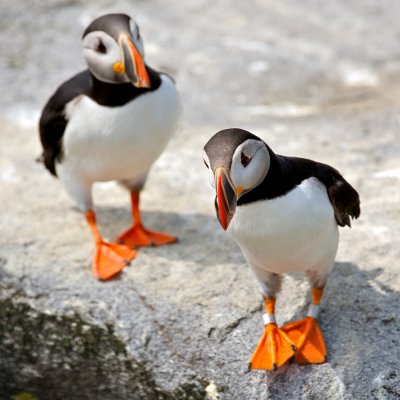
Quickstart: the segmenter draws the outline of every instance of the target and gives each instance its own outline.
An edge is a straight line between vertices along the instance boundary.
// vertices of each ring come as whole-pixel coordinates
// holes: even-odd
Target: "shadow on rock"
[[[157,248],[152,249],[162,258],[164,254],[169,260],[187,260],[190,262],[200,263],[204,265],[210,265],[230,263],[239,264],[246,264],[239,248],[220,227],[216,217],[210,215],[194,213],[192,214],[180,214],[172,212],[152,211],[142,212],[143,222],[150,229],[168,233],[178,237],[178,243],[174,245]],[[131,223],[131,218],[129,213],[125,209],[113,207],[99,207],[98,218],[101,229],[105,237],[112,238],[129,227]]]
[[[323,395],[329,397],[331,392],[336,395],[332,398],[395,399],[400,398],[400,370],[399,366],[400,354],[399,340],[400,334],[400,320],[398,309],[400,302],[400,293],[379,282],[378,278],[384,270],[380,268],[366,271],[351,263],[337,263],[329,280],[322,303],[322,310],[320,318],[320,325],[325,337],[328,350],[328,358],[326,364],[305,366],[291,365],[286,369],[268,377],[270,395],[290,391],[292,398],[321,398],[314,396]],[[306,307],[302,307],[295,312],[296,318],[302,318],[306,311]],[[293,393],[293,380],[297,381],[296,393]]]

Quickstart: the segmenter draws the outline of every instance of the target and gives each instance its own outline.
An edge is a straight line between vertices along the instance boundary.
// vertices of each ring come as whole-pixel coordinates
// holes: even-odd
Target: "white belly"
[[[66,112],[68,123],[63,139],[64,160],[56,166],[60,177],[71,175],[76,175],[88,182],[129,179],[133,180],[143,178],[148,172],[151,166],[165,148],[175,129],[181,113],[181,105],[179,97],[174,85],[168,77],[162,75],[162,83],[157,90],[140,96],[123,106],[111,107],[101,106],[86,96],[82,96],[67,105]]]
[[[293,271],[320,270],[331,268],[336,254],[338,243],[338,229],[332,206],[327,195],[325,186],[315,178],[309,178],[285,195],[271,200],[260,201],[238,207],[229,227],[229,231],[239,244],[248,262],[259,277],[263,271],[282,273]]]

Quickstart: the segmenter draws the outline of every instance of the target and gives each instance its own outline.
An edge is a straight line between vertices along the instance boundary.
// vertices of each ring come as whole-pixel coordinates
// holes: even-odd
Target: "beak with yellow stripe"
[[[221,167],[218,167],[215,173],[216,189],[217,194],[218,216],[220,223],[224,230],[227,229],[234,215],[236,209],[237,203],[237,196],[236,191],[234,187],[229,178],[229,176],[225,169]]]
[[[133,42],[130,34],[124,32],[119,35],[118,40],[119,47],[120,47],[122,62],[115,63],[113,67],[114,71],[125,74],[133,85],[139,88],[150,88],[150,80],[142,56]]]

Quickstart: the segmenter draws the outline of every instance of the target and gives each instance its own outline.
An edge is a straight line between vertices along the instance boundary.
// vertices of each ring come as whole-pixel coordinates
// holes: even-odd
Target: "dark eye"
[[[244,167],[248,167],[246,166],[250,163],[251,159],[242,152],[241,155],[241,163],[243,166]]]
[[[107,52],[107,50],[105,46],[101,40],[100,39],[95,49],[97,52],[102,53],[103,53],[103,54]]]
[[[209,167],[205,160],[203,158],[203,161],[206,167],[209,168]]]

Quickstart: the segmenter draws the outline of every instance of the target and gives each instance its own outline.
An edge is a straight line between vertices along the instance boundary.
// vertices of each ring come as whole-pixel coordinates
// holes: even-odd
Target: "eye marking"
[[[101,40],[99,40],[95,49],[97,52],[105,54],[107,51],[106,47],[105,46]]]
[[[242,152],[241,155],[241,163],[244,168],[246,168],[250,162],[251,160],[252,159],[247,156]]]
[[[206,161],[203,159],[203,161],[206,167],[209,168],[209,167]]]

